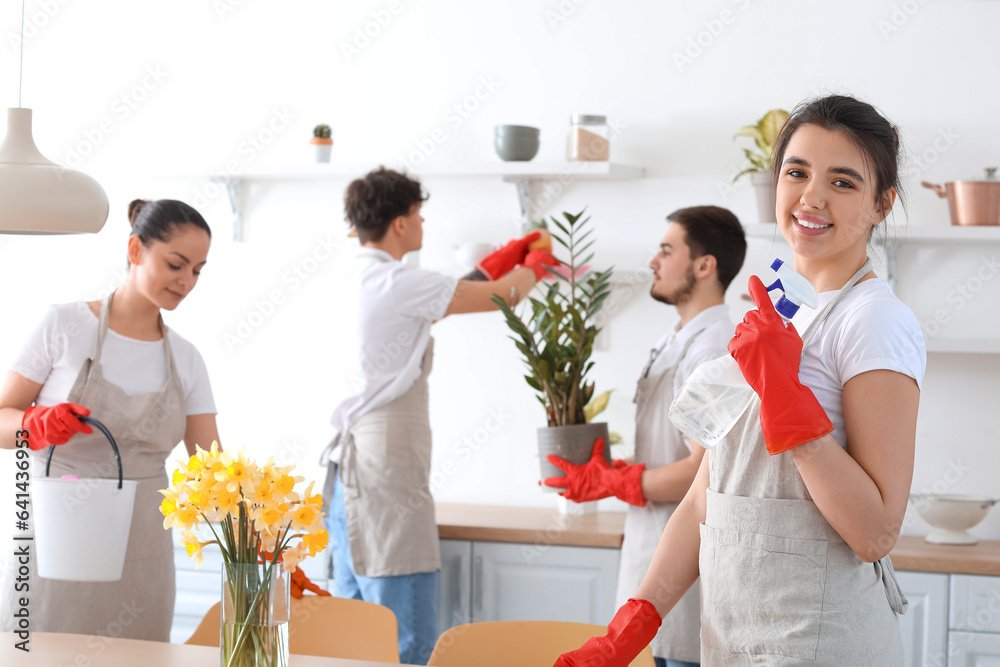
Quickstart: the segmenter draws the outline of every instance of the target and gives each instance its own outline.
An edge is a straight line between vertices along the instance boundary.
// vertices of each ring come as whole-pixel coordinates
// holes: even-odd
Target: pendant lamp
[[[34,143],[32,132],[32,109],[18,107],[7,109],[7,133],[0,147],[0,234],[52,234],[95,233],[101,230],[108,217],[109,205],[107,195],[95,179],[83,173],[66,168],[44,157]],[[24,5],[22,1],[22,27],[21,56],[23,64],[23,35]]]

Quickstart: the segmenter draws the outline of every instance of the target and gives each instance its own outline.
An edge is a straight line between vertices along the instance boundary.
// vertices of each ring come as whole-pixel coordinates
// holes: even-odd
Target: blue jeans
[[[347,530],[342,483],[336,483],[330,506],[330,512],[326,519],[332,550],[335,596],[362,600],[382,605],[392,610],[397,618],[400,660],[404,664],[425,665],[430,656],[437,638],[438,594],[439,571],[380,577],[369,577],[357,575],[354,570]]]
[[[655,657],[654,658],[657,667],[700,667],[699,663],[679,661]]]

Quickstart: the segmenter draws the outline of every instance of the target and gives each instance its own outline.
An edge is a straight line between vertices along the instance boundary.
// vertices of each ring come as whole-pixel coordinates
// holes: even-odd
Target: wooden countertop
[[[436,503],[436,513],[440,538],[535,544],[540,543],[573,546],[619,548],[622,544],[625,512],[604,512],[580,515],[562,515],[555,509],[444,503]],[[953,546],[929,544],[920,536],[901,536],[890,555],[895,569],[901,570],[999,576],[1000,572],[1000,541],[984,541],[972,546]]]
[[[604,512],[576,515],[564,515],[554,509],[441,503],[435,505],[439,538],[535,544],[539,543],[570,546],[621,548],[625,518],[625,512]]]
[[[923,536],[901,536],[890,554],[895,569],[902,570],[1000,576],[1000,541],[980,541],[977,545],[965,546],[937,545],[925,542]]]

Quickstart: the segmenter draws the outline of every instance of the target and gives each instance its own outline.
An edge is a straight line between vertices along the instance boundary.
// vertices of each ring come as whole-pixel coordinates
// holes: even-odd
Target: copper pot
[[[923,186],[932,189],[942,198],[948,197],[952,225],[1000,225],[1000,182],[996,176],[997,168],[987,168],[984,180],[948,182],[944,186],[922,181]]]

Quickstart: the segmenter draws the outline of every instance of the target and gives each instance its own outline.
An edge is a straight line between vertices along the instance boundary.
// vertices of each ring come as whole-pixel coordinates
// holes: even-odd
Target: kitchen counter
[[[534,544],[539,543],[569,546],[621,548],[625,519],[625,512],[603,512],[575,515],[564,515],[554,509],[441,503],[435,505],[440,539],[471,540]]]
[[[554,509],[445,503],[436,503],[436,513],[440,539],[451,539],[536,544],[540,543],[570,546],[621,548],[625,518],[625,512],[605,512],[577,515],[563,515]],[[951,546],[926,543],[922,536],[901,536],[890,555],[896,570],[1000,576],[1000,541],[984,541],[972,546]]]
[[[901,536],[890,554],[895,569],[918,571],[981,575],[1000,575],[1000,541],[980,541],[977,545],[965,546],[937,545],[925,542],[923,536]]]

